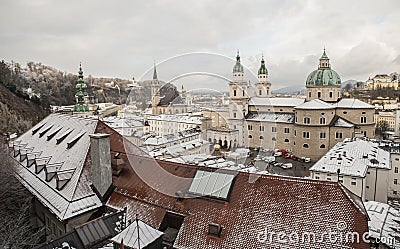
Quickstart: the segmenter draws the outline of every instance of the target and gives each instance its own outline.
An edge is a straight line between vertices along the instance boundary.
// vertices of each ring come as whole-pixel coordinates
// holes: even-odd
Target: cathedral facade
[[[303,156],[318,159],[337,143],[347,138],[358,137],[374,137],[375,124],[374,119],[374,107],[360,100],[341,98],[341,80],[339,75],[331,68],[330,61],[325,51],[319,60],[318,68],[309,74],[306,80],[306,98],[280,98],[271,96],[271,85],[264,59],[263,57],[258,72],[258,82],[254,84],[244,81],[244,69],[240,61],[239,52],[236,58],[236,62],[233,68],[233,78],[229,85],[229,115],[228,122],[230,130],[236,131],[233,145],[240,147],[275,149],[284,149],[291,152],[297,156]]]

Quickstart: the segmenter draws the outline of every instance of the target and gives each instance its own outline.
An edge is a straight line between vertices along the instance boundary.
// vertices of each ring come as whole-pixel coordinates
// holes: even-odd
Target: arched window
[[[309,146],[306,142],[304,145],[303,143],[303,148],[309,148]]]
[[[252,135],[249,135],[248,138],[252,138]]]
[[[236,90],[233,90],[233,96],[236,96]]]
[[[320,147],[322,149],[326,148],[325,144],[321,144]]]
[[[272,137],[272,141],[276,141],[276,138],[274,137]]]
[[[264,139],[264,136],[260,136],[260,139]]]
[[[287,139],[284,139],[284,142],[289,143],[289,139],[285,138]]]

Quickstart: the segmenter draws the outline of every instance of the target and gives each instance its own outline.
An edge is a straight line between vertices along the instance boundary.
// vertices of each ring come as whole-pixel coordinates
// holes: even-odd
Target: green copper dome
[[[340,77],[335,71],[331,69],[328,56],[326,55],[325,48],[322,56],[321,56],[319,65],[318,69],[310,73],[306,81],[306,86],[332,86],[341,85],[341,81]]]
[[[311,86],[313,85],[318,86],[337,85],[341,85],[341,80],[339,76],[334,70],[330,69],[319,69],[310,73],[308,77],[307,78],[306,85]]]
[[[239,50],[237,53],[236,59],[236,63],[234,67],[233,68],[233,73],[244,73],[244,69],[240,62]]]
[[[258,75],[263,74],[268,74],[268,71],[265,65],[264,57],[262,55],[261,65],[258,71]]]

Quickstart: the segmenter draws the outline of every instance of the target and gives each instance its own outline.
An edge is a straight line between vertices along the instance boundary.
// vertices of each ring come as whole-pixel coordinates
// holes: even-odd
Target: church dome
[[[325,49],[324,50],[323,54],[320,59],[320,63],[318,69],[311,72],[307,78],[306,82],[306,86],[334,86],[341,85],[341,80],[339,75],[333,70],[331,68],[329,61],[329,59],[326,54]]]
[[[233,68],[233,73],[244,73],[244,69],[240,62],[239,50],[236,57],[236,62]]]

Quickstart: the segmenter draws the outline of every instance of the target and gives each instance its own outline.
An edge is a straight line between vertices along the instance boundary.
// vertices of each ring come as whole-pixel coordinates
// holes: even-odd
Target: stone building
[[[393,88],[394,90],[398,90],[399,78],[399,77],[398,73],[394,72],[389,75],[385,74],[379,74],[373,77],[374,78],[369,78],[366,82],[366,87],[370,90],[376,90],[382,88]]]
[[[238,141],[236,145],[251,148],[285,149],[294,153],[298,156],[304,156],[318,159],[337,143],[347,138],[363,136],[364,137],[373,137],[375,124],[374,119],[374,107],[359,100],[342,98],[340,89],[341,81],[339,76],[331,67],[329,59],[325,51],[319,61],[319,66],[315,71],[311,72],[306,81],[306,99],[296,98],[279,98],[271,97],[269,77],[263,57],[258,74],[258,82],[254,84],[244,81],[244,70],[238,53],[233,70],[233,79],[229,84],[230,94],[229,115],[228,122],[230,130],[237,130],[234,140]]]

